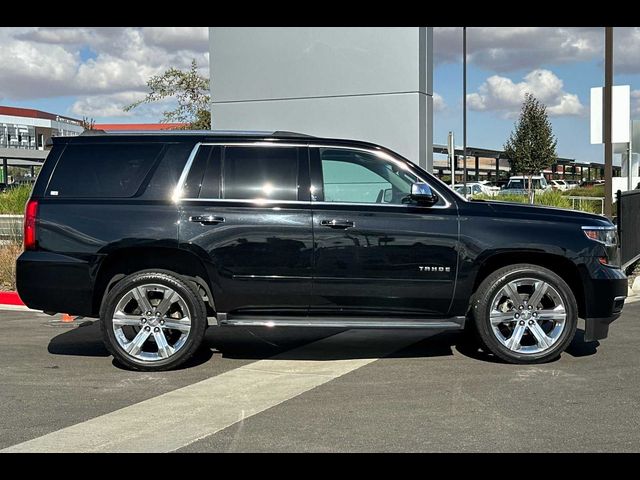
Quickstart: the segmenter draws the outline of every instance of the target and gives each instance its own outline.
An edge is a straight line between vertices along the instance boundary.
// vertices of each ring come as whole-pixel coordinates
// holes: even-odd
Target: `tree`
[[[506,155],[510,160],[512,172],[528,176],[528,191],[530,200],[533,204],[532,176],[536,175],[556,161],[557,157],[556,146],[558,141],[553,134],[551,124],[548,119],[545,105],[541,103],[531,94],[526,94],[521,110],[520,116],[504,147]]]
[[[85,131],[88,130],[95,130],[95,121],[93,118],[89,118],[84,116],[83,117],[81,124]]]
[[[206,130],[211,129],[209,79],[198,73],[196,60],[193,59],[189,70],[182,70],[172,67],[160,75],[152,76],[146,83],[150,91],[145,98],[124,107],[124,111],[129,111],[141,105],[155,102],[174,97],[177,101],[177,107],[163,113],[163,123],[186,123],[183,129]]]

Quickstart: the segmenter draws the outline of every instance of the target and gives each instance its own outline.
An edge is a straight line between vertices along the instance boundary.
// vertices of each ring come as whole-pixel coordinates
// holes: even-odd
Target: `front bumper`
[[[612,316],[601,318],[589,318],[585,319],[585,329],[584,340],[588,342],[606,338],[608,335],[609,325],[620,316],[626,297],[621,296],[614,299],[614,308]]]
[[[628,291],[628,281],[623,271],[619,269],[601,265],[594,259],[587,264],[587,271],[583,272],[583,282],[585,298],[585,341],[593,341],[606,338],[608,335],[609,325],[621,315],[624,304]]]

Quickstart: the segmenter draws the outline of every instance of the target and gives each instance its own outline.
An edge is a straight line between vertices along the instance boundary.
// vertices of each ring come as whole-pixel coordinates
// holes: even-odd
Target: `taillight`
[[[34,250],[37,244],[36,237],[36,224],[38,204],[38,200],[29,200],[25,208],[24,225],[24,250]]]

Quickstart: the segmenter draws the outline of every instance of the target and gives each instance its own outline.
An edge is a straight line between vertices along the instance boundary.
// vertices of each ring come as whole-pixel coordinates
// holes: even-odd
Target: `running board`
[[[353,328],[390,329],[454,329],[458,330],[464,328],[465,316],[453,317],[441,319],[431,318],[412,319],[400,318],[389,318],[373,319],[369,317],[285,317],[271,316],[267,317],[261,316],[236,315],[232,316],[223,314],[218,314],[218,324],[222,326],[236,326],[293,327]]]

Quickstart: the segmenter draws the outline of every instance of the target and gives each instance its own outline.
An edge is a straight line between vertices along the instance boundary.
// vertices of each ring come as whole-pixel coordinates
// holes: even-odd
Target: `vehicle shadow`
[[[405,331],[390,330],[384,331],[372,331],[371,340],[355,343],[347,341],[333,343],[329,348],[309,349],[300,350],[296,348],[345,331],[344,329],[306,328],[297,328],[275,329],[235,327],[231,328],[209,328],[205,336],[203,347],[179,369],[191,368],[208,362],[215,353],[219,353],[223,358],[245,360],[259,360],[274,357],[284,360],[342,360],[383,357],[390,358],[416,358],[452,356],[455,351],[462,355],[475,360],[493,363],[504,363],[503,361],[481,349],[476,341],[460,332],[443,332],[423,338],[425,333],[415,332],[416,341],[405,347],[389,354],[388,346],[394,335],[406,335]],[[109,353],[102,343],[102,338],[98,322],[86,321],[74,328],[66,331],[50,340],[48,352],[55,355],[74,355],[90,357],[109,357]],[[596,353],[599,342],[584,343],[584,330],[578,329],[575,338],[565,352],[575,357],[587,356]],[[128,369],[114,360],[113,364],[119,368]]]

